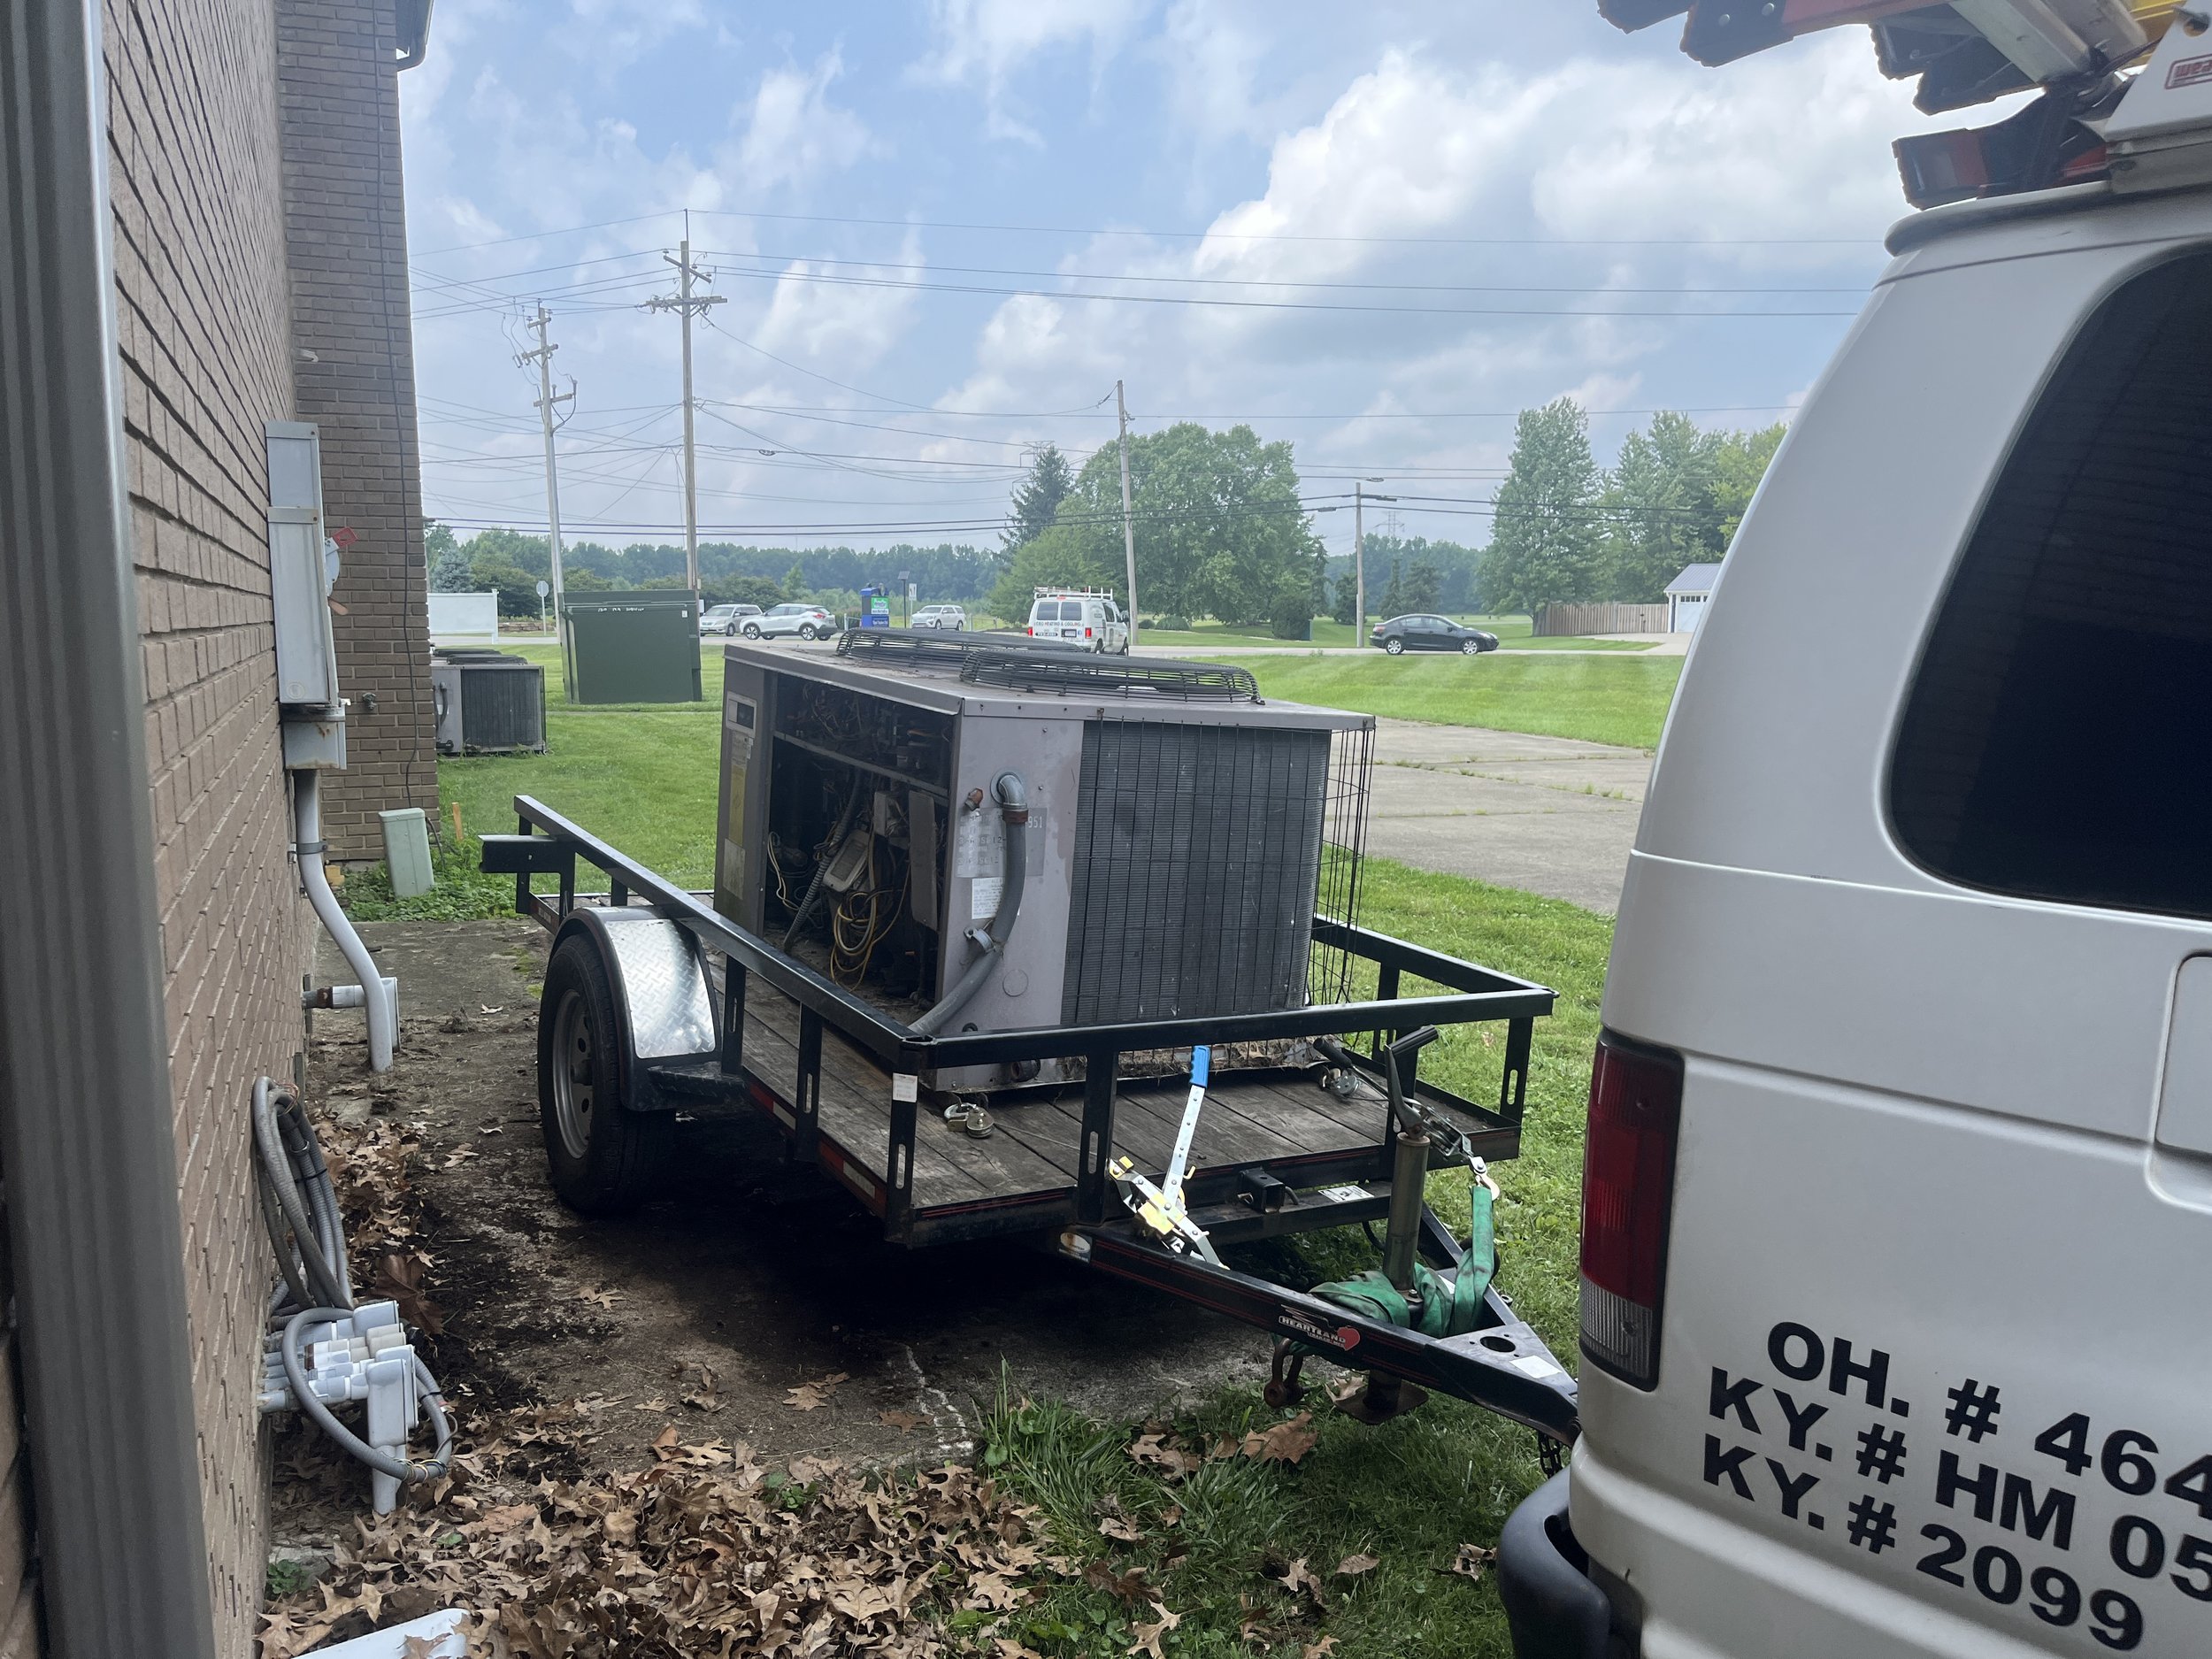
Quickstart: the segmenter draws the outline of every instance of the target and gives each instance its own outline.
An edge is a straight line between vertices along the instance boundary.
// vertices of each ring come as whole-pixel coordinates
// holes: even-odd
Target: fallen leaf
[[[488,1016],[499,1014],[504,1011],[503,1005],[495,1007],[479,1004],[481,1013]]]
[[[810,1411],[820,1408],[827,1403],[838,1386],[849,1379],[847,1373],[838,1372],[787,1389],[786,1404],[796,1409]]]
[[[1094,1561],[1085,1570],[1084,1579],[1091,1586],[1125,1601],[1136,1599],[1148,1590],[1145,1571],[1141,1566],[1133,1567],[1125,1574],[1117,1575],[1107,1563]]]
[[[1289,1563],[1283,1577],[1284,1587],[1294,1594],[1304,1591],[1318,1604],[1322,1601],[1324,1587],[1320,1579],[1312,1573],[1305,1557],[1300,1557]]]
[[[1171,1612],[1161,1601],[1154,1601],[1151,1604],[1158,1618],[1156,1623],[1133,1624],[1133,1632],[1137,1639],[1127,1651],[1132,1655],[1146,1655],[1148,1659],[1164,1659],[1161,1641],[1165,1633],[1180,1624],[1180,1616]]]
[[[1001,1636],[995,1639],[996,1659],[1044,1659],[1044,1655],[1012,1639]]]
[[[1125,1448],[1127,1455],[1135,1463],[1163,1468],[1172,1478],[1185,1476],[1202,1467],[1205,1460],[1201,1455],[1180,1447],[1162,1432],[1148,1432],[1141,1435]]]
[[[1314,1643],[1307,1644],[1303,1647],[1302,1659],[1327,1659],[1334,1651],[1338,1645],[1338,1640],[1333,1636],[1325,1635]]]
[[[649,1444],[657,1459],[666,1461],[675,1456],[680,1436],[674,1425],[671,1425],[664,1429]]]
[[[929,1419],[920,1415],[902,1410],[885,1410],[879,1413],[879,1421],[904,1433],[910,1432]]]
[[[576,1293],[576,1299],[591,1303],[603,1309],[612,1309],[622,1298],[622,1293],[617,1290],[595,1287],[588,1287]]]
[[[667,1402],[657,1397],[637,1402],[634,1409],[639,1411],[654,1413],[665,1412],[669,1408]]]
[[[1366,1554],[1356,1554],[1346,1556],[1335,1570],[1335,1576],[1356,1577],[1371,1571],[1380,1564],[1378,1557]]]
[[[699,1379],[697,1387],[681,1395],[682,1404],[710,1412],[719,1409],[722,1402],[718,1393],[717,1373],[704,1363],[687,1368],[695,1371]]]
[[[1110,1517],[1101,1519],[1098,1528],[1105,1537],[1121,1541],[1133,1543],[1141,1541],[1143,1535],[1141,1530],[1128,1522]]]
[[[1448,1571],[1452,1573],[1477,1581],[1481,1579],[1487,1566],[1495,1559],[1496,1550],[1463,1543],[1458,1549],[1456,1555]]]
[[[1317,1440],[1317,1433],[1308,1427],[1312,1414],[1302,1411],[1292,1418],[1263,1431],[1256,1430],[1245,1434],[1240,1449],[1244,1456],[1264,1462],[1273,1461],[1294,1465],[1311,1451]]]

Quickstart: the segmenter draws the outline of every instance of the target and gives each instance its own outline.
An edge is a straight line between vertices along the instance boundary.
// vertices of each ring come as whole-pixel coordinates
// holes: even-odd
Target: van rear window
[[[1940,608],[1902,719],[1890,781],[1891,823],[1907,852],[1932,872],[1968,887],[2057,902],[2212,917],[2212,254],[2199,253],[2159,265],[2116,291],[2072,345],[2009,457]]]

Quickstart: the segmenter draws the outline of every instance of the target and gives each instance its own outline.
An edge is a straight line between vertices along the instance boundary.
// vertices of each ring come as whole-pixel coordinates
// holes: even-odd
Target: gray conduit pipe
[[[1010,771],[1001,774],[993,787],[1005,826],[1003,883],[998,910],[987,929],[971,929],[968,936],[981,948],[949,991],[933,1006],[912,1023],[910,1029],[919,1035],[935,1035],[973,998],[1000,963],[1018,918],[1025,882],[1025,840],[1028,814],[1025,781],[1018,773]]]
[[[372,1071],[380,1073],[390,1069],[396,1042],[396,996],[380,974],[373,957],[338,902],[323,868],[326,848],[320,831],[318,772],[309,768],[292,772],[296,854],[311,907],[357,977],[365,999]]]

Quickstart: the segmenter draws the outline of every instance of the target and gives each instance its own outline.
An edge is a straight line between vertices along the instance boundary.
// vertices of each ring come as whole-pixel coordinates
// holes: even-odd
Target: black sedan
[[[1394,656],[1410,650],[1451,650],[1471,656],[1500,649],[1497,636],[1434,614],[1417,613],[1392,618],[1372,629],[1370,642]]]

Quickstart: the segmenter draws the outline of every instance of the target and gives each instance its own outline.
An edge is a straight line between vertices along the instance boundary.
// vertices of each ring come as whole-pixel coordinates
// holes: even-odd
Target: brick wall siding
[[[288,858],[288,807],[279,741],[266,542],[265,421],[293,414],[292,346],[276,105],[276,45],[269,0],[107,0],[104,36],[127,474],[147,703],[145,727],[155,832],[200,1462],[219,1652],[246,1655],[262,1595],[267,1473],[254,1398],[269,1268],[252,1187],[248,1098],[255,1076],[288,1079],[302,1027],[297,1001],[310,935]]]
[[[436,810],[434,730],[427,662],[426,603],[398,116],[395,9],[390,0],[279,0],[278,22],[284,173],[296,343],[318,359],[296,366],[297,414],[320,426],[326,507],[330,524],[356,532],[334,595],[347,610],[334,619],[342,682],[350,700],[348,771],[326,780],[323,826],[338,858],[379,860],[383,855],[377,810],[413,806]]]

